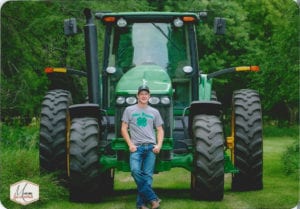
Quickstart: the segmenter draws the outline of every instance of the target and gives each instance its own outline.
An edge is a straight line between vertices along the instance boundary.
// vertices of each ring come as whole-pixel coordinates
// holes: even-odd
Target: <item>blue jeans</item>
[[[137,206],[139,207],[146,204],[146,203],[156,199],[158,198],[152,188],[152,184],[153,178],[152,179],[154,169],[156,156],[153,152],[152,150],[154,146],[155,145],[149,144],[147,145],[142,145],[137,147],[137,151],[130,153],[130,162],[131,174],[134,179],[137,186],[138,191],[137,202]]]

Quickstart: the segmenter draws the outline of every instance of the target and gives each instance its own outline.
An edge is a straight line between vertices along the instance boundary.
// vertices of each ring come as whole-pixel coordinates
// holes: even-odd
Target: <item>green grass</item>
[[[37,142],[38,138],[36,127],[30,127],[19,129],[14,132],[6,126],[6,130],[2,129],[0,148],[0,198],[3,205],[9,209],[20,208],[70,209],[130,209],[135,208],[136,187],[129,173],[117,172],[115,179],[115,191],[114,195],[104,198],[102,202],[93,204],[89,204],[73,203],[68,200],[68,193],[67,189],[59,185],[54,175],[39,175]],[[225,175],[225,192],[223,201],[217,202],[197,201],[190,198],[190,172],[180,168],[172,169],[171,171],[159,173],[154,176],[154,189],[163,201],[161,205],[161,209],[196,209],[201,208],[206,209],[247,209],[260,208],[271,209],[292,208],[296,206],[299,196],[298,194],[299,184],[298,178],[293,175],[286,175],[285,168],[282,159],[283,155],[289,146],[295,143],[295,137],[290,135],[277,137],[268,135],[264,140],[264,187],[262,191],[240,192],[235,192],[231,191],[231,174]],[[40,186],[40,201],[26,206],[21,206],[9,200],[9,189],[10,185],[24,179],[32,181]],[[24,149],[20,143],[24,143],[26,145]]]

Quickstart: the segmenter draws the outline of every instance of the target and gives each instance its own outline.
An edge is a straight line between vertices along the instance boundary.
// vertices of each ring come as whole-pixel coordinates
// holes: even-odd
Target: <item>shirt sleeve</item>
[[[155,127],[158,127],[164,124],[163,120],[158,110],[156,112],[154,123]]]
[[[122,121],[128,124],[129,122],[129,113],[128,108],[125,108],[124,113],[123,111]]]

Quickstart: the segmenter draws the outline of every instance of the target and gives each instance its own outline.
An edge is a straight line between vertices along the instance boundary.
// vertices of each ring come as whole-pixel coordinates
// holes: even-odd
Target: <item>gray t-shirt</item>
[[[148,106],[145,108],[141,108],[136,104],[137,105],[133,105],[126,108],[123,114],[122,121],[128,124],[130,130],[130,134],[132,142],[136,145],[139,145],[145,143],[151,143],[156,144],[156,139],[155,132],[154,128],[162,125],[163,121],[160,114],[158,110],[150,106]]]

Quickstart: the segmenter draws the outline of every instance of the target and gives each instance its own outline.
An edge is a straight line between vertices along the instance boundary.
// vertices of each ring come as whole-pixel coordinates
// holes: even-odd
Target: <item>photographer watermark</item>
[[[39,200],[39,185],[38,185],[26,180],[21,180],[23,181],[16,182],[16,183],[11,185],[10,188],[10,199],[15,202],[19,204],[26,205],[34,202],[38,200]]]

